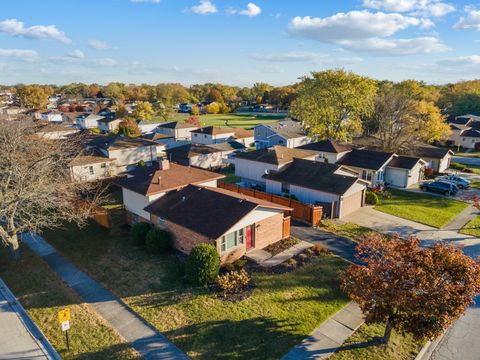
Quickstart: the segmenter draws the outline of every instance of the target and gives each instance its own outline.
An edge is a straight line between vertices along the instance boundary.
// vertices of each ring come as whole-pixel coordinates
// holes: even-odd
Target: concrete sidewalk
[[[441,230],[453,231],[457,231],[457,232],[463,228],[467,223],[479,216],[479,212],[476,208],[471,205],[470,205],[465,209],[453,219],[451,221],[441,228]]]
[[[4,360],[11,359],[25,359],[60,360],[61,358],[15,297],[0,278],[0,359]]]
[[[119,335],[126,339],[139,354],[146,360],[160,359],[164,360],[177,359],[189,359],[185,354],[152,326],[134,312],[124,303],[62,256],[40,236],[31,233],[22,235],[22,241],[28,245],[33,251],[42,257],[64,282],[78,293],[87,303],[91,305],[100,316],[104,318]]]
[[[307,338],[285,355],[282,359],[283,360],[328,359],[355,331],[364,321],[362,313],[360,309],[356,303],[350,302],[349,304],[324,322],[313,332],[311,336]]]

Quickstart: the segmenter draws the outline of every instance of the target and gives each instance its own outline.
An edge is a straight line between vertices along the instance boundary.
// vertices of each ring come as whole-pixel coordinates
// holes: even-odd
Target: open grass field
[[[230,113],[232,114],[217,114],[213,115],[209,114],[199,116],[202,127],[211,126],[241,128],[250,129],[261,123],[270,123],[285,119],[284,115],[267,114],[263,115],[247,115]],[[191,115],[177,113],[169,117],[169,121],[184,121]],[[153,120],[163,121],[165,119],[157,117]]]
[[[109,359],[138,359],[138,355],[120,336],[99,318],[90,306],[82,302],[80,297],[63,283],[42,259],[23,246],[22,251],[23,255],[20,261],[16,262],[9,261],[9,254],[4,248],[0,248],[0,276],[18,299],[63,359],[96,359],[100,360]],[[70,308],[72,317],[70,334],[70,352],[66,352],[65,339],[58,323],[57,312],[65,307]]]
[[[66,231],[47,232],[43,234],[56,248],[121,298],[145,319],[157,328],[190,356],[195,359],[278,359],[312,332],[314,328],[346,304],[348,300],[339,290],[339,273],[347,264],[337,256],[319,256],[307,265],[289,273],[279,274],[254,273],[253,277],[256,287],[251,297],[236,303],[220,300],[211,289],[191,286],[185,282],[182,263],[174,255],[152,256],[145,253],[143,249],[134,247],[130,244],[127,231],[121,229],[105,230],[94,224],[79,231],[72,227]]]
[[[387,198],[380,195],[379,198],[380,202],[375,207],[376,210],[406,219],[425,224],[433,227],[440,228],[445,225],[469,205],[463,202],[447,198],[414,192],[389,189],[390,196]]]

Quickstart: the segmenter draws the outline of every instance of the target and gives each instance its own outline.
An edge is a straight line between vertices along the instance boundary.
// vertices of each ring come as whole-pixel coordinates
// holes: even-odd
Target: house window
[[[196,133],[195,132],[194,137],[197,137],[199,135]]]
[[[89,166],[89,171],[90,175],[94,175],[94,170],[93,166]]]
[[[290,191],[290,187],[288,183],[282,183],[281,185],[281,189],[283,193],[289,193]]]
[[[161,229],[165,229],[166,227],[166,223],[165,219],[161,218],[158,218],[157,223],[157,224]]]
[[[285,142],[283,140],[279,140],[279,144],[283,144]]]
[[[371,172],[366,170],[362,170],[362,179],[369,181],[373,180],[372,179],[372,175]]]
[[[101,168],[106,168],[106,163],[102,163],[101,166]]]
[[[244,237],[245,232],[243,228],[238,230],[222,236],[220,243],[220,249],[222,253],[227,251],[239,245],[244,243],[245,235]]]

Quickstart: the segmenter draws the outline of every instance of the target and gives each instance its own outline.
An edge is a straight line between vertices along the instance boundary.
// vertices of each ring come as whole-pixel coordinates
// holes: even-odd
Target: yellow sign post
[[[69,307],[61,310],[58,313],[58,320],[61,325],[61,329],[65,332],[66,339],[66,343],[67,351],[69,351],[69,342],[68,331],[70,328],[70,322],[71,316]]]

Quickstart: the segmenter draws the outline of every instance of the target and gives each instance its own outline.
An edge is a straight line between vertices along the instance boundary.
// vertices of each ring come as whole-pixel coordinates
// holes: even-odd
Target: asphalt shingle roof
[[[330,139],[319,141],[318,142],[310,143],[296,148],[300,149],[309,150],[321,152],[336,153],[340,153],[344,152],[349,151],[353,148],[351,145],[346,144],[342,144]]]
[[[291,162],[295,158],[303,158],[312,157],[316,156],[316,152],[311,151],[307,150],[297,149],[288,148],[283,146],[274,146],[274,147],[240,153],[236,155],[236,158],[239,158],[253,161],[274,164],[277,165]]]
[[[390,152],[382,152],[370,150],[365,150],[353,149],[350,153],[346,154],[338,163],[346,166],[351,166],[364,169],[378,170],[395,154]]]

